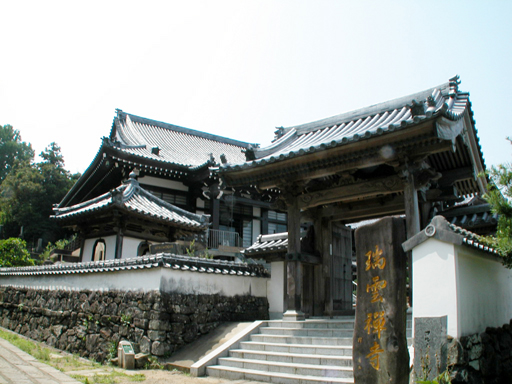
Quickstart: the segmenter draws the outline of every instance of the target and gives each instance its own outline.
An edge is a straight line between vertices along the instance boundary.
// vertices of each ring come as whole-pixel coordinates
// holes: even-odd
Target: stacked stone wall
[[[450,370],[453,384],[460,384],[464,383],[477,384],[508,384],[512,383],[512,319],[510,324],[506,324],[499,328],[487,328],[485,332],[460,338],[460,340],[454,339],[449,340],[443,349],[443,354],[445,357],[446,365]]]
[[[268,319],[268,302],[266,298],[249,296],[191,295],[162,293],[158,291],[149,292],[127,291],[83,291],[41,290],[5,287],[0,287],[0,325],[30,338],[73,353],[102,362],[108,359],[110,354],[117,354],[117,345],[120,340],[127,340],[133,343],[136,352],[150,353],[157,356],[168,356],[183,346],[214,329],[222,322],[263,320]]]

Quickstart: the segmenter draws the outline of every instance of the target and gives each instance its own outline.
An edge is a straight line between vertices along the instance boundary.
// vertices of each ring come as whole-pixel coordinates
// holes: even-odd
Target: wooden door
[[[344,225],[332,223],[332,244],[331,267],[331,293],[333,314],[339,314],[353,309],[352,304],[352,230]]]

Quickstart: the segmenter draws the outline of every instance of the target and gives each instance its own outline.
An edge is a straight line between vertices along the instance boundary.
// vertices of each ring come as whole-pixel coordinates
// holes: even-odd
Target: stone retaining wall
[[[484,333],[461,337],[460,340],[454,339],[449,340],[443,349],[443,353],[446,363],[450,370],[453,384],[469,383],[474,384],[508,384],[512,383],[512,320],[511,323],[499,328],[487,328]]]
[[[218,326],[221,322],[264,320],[268,319],[268,302],[266,298],[249,296],[193,295],[162,293],[158,291],[145,292],[131,291],[93,291],[39,290],[22,288],[0,287],[0,325],[23,335],[67,351],[101,362],[109,359],[109,353],[117,353],[117,343],[123,339],[132,342],[136,352],[150,353],[157,356],[168,356],[181,347]]]

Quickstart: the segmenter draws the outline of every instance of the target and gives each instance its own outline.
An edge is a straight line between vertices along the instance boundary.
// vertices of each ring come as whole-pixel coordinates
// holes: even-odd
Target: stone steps
[[[239,347],[229,351],[229,356],[219,358],[217,365],[206,367],[206,373],[211,376],[237,380],[252,380],[275,383],[311,384],[328,383],[353,383],[352,354],[352,342],[354,323],[354,318],[332,319],[315,319],[303,321],[269,321],[261,326],[258,333],[251,335],[250,340],[240,342]]]
[[[334,319],[308,319],[304,321],[281,321],[277,320],[261,322],[257,331],[239,342],[221,357],[219,357],[216,364],[206,367],[206,375],[233,380],[249,380],[283,384],[315,384],[354,383],[352,361],[352,351],[354,320],[353,316]]]
[[[353,378],[335,378],[311,376],[275,372],[271,372],[237,368],[224,366],[224,367],[215,366],[207,367],[207,372],[209,376],[223,378],[227,378],[231,380],[246,380],[267,382],[279,384],[344,384],[353,384],[354,382]]]
[[[275,335],[265,335],[259,334],[257,335],[253,335],[252,340],[264,343],[281,343],[292,344],[309,345],[315,343],[321,345],[331,345],[352,346],[352,338],[350,337],[345,338],[321,337],[309,337],[297,336]]]
[[[277,352],[254,350],[235,349],[230,351],[230,356],[237,358],[243,358],[253,360],[265,360],[277,362],[281,362],[302,364],[323,365],[332,365],[337,366],[352,367],[352,358],[351,354],[341,355],[319,355],[321,354],[310,355],[290,353],[285,354]]]
[[[307,344],[309,345],[299,344],[276,343],[264,342],[251,342],[241,342],[241,348],[248,350],[252,350],[267,351],[285,353],[314,354],[329,355],[352,356],[352,345],[345,345],[341,346],[335,345]]]
[[[266,335],[274,335],[297,336],[319,337],[346,338],[351,338],[353,335],[353,329],[335,329],[311,328],[313,329],[305,328],[295,328],[273,327],[263,327],[261,330],[262,333]]]
[[[270,361],[256,360],[241,358],[228,357],[219,359],[219,365],[262,371],[275,372],[308,376],[314,376],[338,378],[352,378],[352,367],[329,365],[307,364]]]

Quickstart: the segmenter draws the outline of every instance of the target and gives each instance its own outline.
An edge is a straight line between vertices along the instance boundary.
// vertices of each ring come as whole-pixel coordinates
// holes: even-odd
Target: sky
[[[442,84],[455,75],[460,75],[460,90],[469,92],[486,166],[511,162],[512,147],[506,139],[512,132],[508,94],[512,88],[512,1],[497,0],[477,1],[341,1],[264,1],[172,1],[16,1],[0,0],[0,125],[10,124],[20,131],[23,141],[30,142],[37,154],[53,141],[61,147],[67,169],[74,173],[85,171],[101,146],[101,138],[109,135],[116,108],[140,116],[265,146],[271,142],[276,127],[306,123],[410,94]]]

